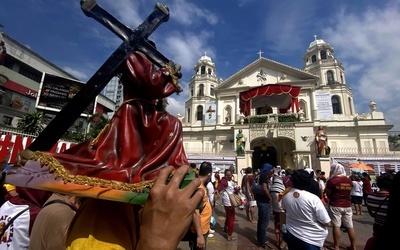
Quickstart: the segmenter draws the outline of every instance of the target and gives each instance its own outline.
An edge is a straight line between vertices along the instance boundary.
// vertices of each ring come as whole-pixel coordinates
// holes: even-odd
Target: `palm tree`
[[[110,121],[111,120],[107,117],[97,113],[90,116],[87,119],[87,124],[86,135],[87,139],[93,139],[97,137],[98,135],[103,129]],[[89,132],[89,129],[89,125],[91,125],[91,128]]]
[[[34,134],[37,135],[43,130],[46,125],[45,120],[46,122],[47,117],[45,116],[43,112],[35,112],[28,114],[24,115],[24,117],[19,120],[16,127],[24,133]]]

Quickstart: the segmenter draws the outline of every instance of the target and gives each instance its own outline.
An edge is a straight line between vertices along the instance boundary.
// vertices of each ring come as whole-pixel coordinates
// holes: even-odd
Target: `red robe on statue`
[[[140,52],[132,52],[127,58],[122,70],[121,80],[124,87],[124,102],[114,115],[109,125],[100,135],[96,143],[90,141],[79,144],[60,154],[54,153],[48,153],[59,161],[70,174],[87,176],[130,183],[136,183],[146,180],[155,179],[160,169],[166,165],[171,165],[177,168],[188,163],[182,143],[182,126],[179,120],[165,111],[156,110],[155,101],[168,97],[173,93],[179,91],[179,87],[173,81],[169,71],[165,67],[155,71],[153,64]]]

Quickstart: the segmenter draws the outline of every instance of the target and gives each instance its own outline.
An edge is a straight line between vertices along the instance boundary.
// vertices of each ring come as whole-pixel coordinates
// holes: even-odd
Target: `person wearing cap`
[[[266,163],[261,166],[260,173],[259,182],[258,184],[262,185],[264,192],[263,194],[255,194],[255,198],[257,202],[258,213],[257,232],[257,241],[260,248],[267,249],[273,249],[267,245],[267,239],[266,235],[268,226],[270,220],[271,210],[272,198],[268,187],[269,185],[269,175],[272,169],[272,164]]]
[[[13,186],[15,185],[5,183],[4,185],[3,185],[7,193],[5,195],[5,200],[8,200],[13,197],[18,195],[17,191],[16,190],[16,186]]]

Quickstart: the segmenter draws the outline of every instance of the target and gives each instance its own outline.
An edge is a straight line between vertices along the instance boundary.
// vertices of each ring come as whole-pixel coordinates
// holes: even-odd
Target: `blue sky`
[[[264,52],[262,56],[300,69],[304,67],[302,58],[315,34],[336,48],[334,54],[344,65],[347,83],[353,90],[356,112],[361,114],[369,111],[368,105],[371,100],[376,101],[378,111],[385,112],[386,123],[395,125],[394,130],[400,131],[400,111],[397,99],[400,88],[400,0],[385,1],[367,0],[359,1],[337,0],[333,1],[311,0],[206,0],[199,1],[171,0],[159,1],[170,8],[170,20],[159,27],[150,37],[165,56],[182,65],[183,77],[180,82],[185,91],[178,96],[171,96],[168,109],[171,114],[184,114],[184,102],[188,97],[187,85],[194,72],[193,67],[205,51],[215,63],[218,77],[225,79],[257,59],[259,49]],[[1,7],[0,23],[5,26],[0,30],[27,46],[40,55],[83,81],[87,81],[120,44],[121,40],[93,19],[85,16],[81,10],[79,0],[7,0]],[[148,16],[157,1],[149,0],[98,0],[97,2],[125,24],[134,29]]]

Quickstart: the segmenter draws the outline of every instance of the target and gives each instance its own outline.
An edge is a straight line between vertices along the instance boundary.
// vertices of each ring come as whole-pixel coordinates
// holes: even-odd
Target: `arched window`
[[[204,96],[204,86],[205,85],[201,84],[199,86],[198,96]]]
[[[197,115],[197,120],[203,120],[203,106],[199,105],[197,108],[197,112],[196,117]]]
[[[211,68],[207,68],[209,69],[207,70],[209,75],[213,74],[212,73],[212,69]]]
[[[191,91],[191,96],[195,95],[194,94],[194,90],[192,86]]]
[[[334,79],[333,72],[331,71],[327,71],[327,80],[328,84],[333,84],[334,83]]]
[[[312,59],[312,63],[316,62],[316,55],[313,55],[311,61]]]
[[[343,74],[341,72],[340,77],[342,85],[344,83]]]
[[[214,86],[210,86],[210,94],[211,96],[215,96]]]
[[[191,121],[191,111],[189,107],[187,110],[187,122],[190,123]]]
[[[327,55],[325,50],[321,50],[320,52],[321,60],[326,59],[327,59]]]
[[[201,66],[201,73],[202,75],[206,73],[205,72],[206,67],[205,66]]]
[[[333,114],[342,114],[342,110],[339,97],[337,96],[333,96],[331,99],[332,104]]]

